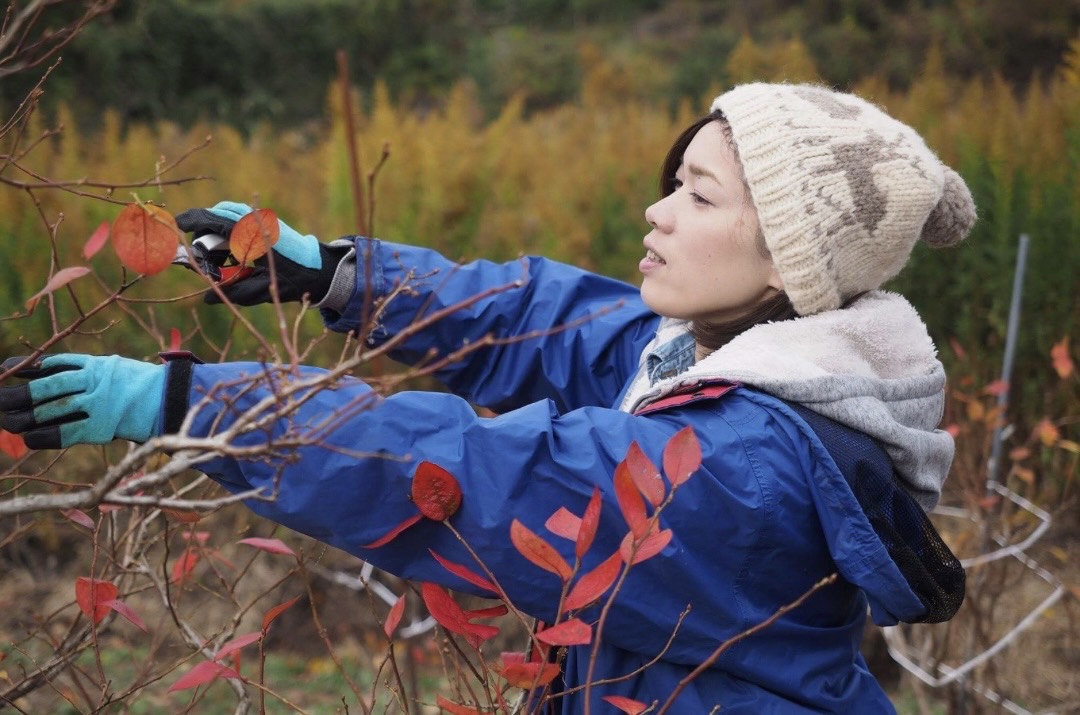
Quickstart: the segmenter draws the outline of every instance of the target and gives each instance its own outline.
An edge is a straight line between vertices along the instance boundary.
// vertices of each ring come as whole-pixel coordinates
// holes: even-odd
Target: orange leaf
[[[279,239],[280,229],[276,215],[271,209],[261,208],[253,211],[240,218],[234,226],[229,235],[229,248],[231,253],[241,265],[257,259],[266,254]]]
[[[1009,457],[1014,461],[1021,461],[1029,457],[1031,453],[1030,449],[1024,446],[1020,446],[1012,449],[1009,453]]]
[[[275,554],[283,555],[296,556],[294,551],[280,540],[272,538],[253,538],[240,539],[237,543],[248,545],[260,550]]]
[[[625,460],[617,465],[613,481],[616,497],[621,511],[632,533],[636,536],[644,534],[648,527],[648,519],[643,498],[633,481],[628,465]]]
[[[631,565],[639,563],[656,555],[668,545],[673,535],[671,529],[665,529],[660,531],[652,531],[638,543],[636,551],[633,549],[635,542],[632,534],[627,534],[619,548],[624,561]],[[633,551],[632,560],[630,555]]]
[[[691,427],[687,426],[675,434],[665,445],[662,458],[665,473],[673,486],[680,485],[689,479],[700,467],[702,460],[702,454],[699,442]]]
[[[582,520],[564,507],[560,507],[557,511],[553,513],[545,523],[545,527],[553,533],[566,539],[573,541],[577,541],[580,531]]]
[[[608,696],[603,696],[602,700],[616,707],[627,715],[640,715],[646,711],[649,705],[623,696],[612,695]]]
[[[73,266],[61,270],[56,273],[50,278],[45,287],[26,301],[25,306],[27,310],[32,310],[38,301],[43,297],[52,293],[76,279],[85,275],[90,272],[89,268],[82,266]]]
[[[515,518],[511,525],[511,540],[518,552],[535,565],[560,577],[563,581],[567,581],[572,573],[572,569],[563,557],[553,547]]]
[[[1051,350],[1051,356],[1053,367],[1061,379],[1065,379],[1069,377],[1073,374],[1075,367],[1069,353],[1068,336],[1065,336],[1062,340],[1054,345]]]
[[[564,604],[564,611],[572,611],[588,605],[600,598],[612,585],[617,578],[622,565],[621,552],[616,552],[591,571],[580,577],[571,589],[569,594]]]
[[[196,665],[168,688],[168,692],[174,692],[198,687],[219,678],[242,679],[239,673],[228,667],[212,661],[205,661]]]
[[[1056,425],[1048,418],[1044,418],[1036,425],[1035,430],[1040,440],[1045,446],[1050,447],[1054,445],[1060,438],[1060,432]]]
[[[437,695],[436,703],[439,707],[452,715],[482,715],[481,711],[477,709],[458,704],[448,700],[441,695]]]
[[[15,434],[4,430],[0,430],[0,450],[9,456],[14,459],[19,459],[27,453],[28,449],[21,435]]]
[[[581,525],[575,545],[575,553],[578,559],[582,559],[592,545],[598,527],[601,508],[601,495],[598,488],[594,487],[593,494],[581,520]]]
[[[591,642],[592,632],[590,626],[579,619],[574,618],[536,633],[536,637],[543,643],[553,646],[562,646],[585,645]]]
[[[513,686],[525,689],[531,689],[534,684],[541,685],[547,685],[559,675],[560,671],[559,665],[552,663],[542,663],[538,662],[520,663],[515,662],[494,669],[504,679]]]
[[[384,627],[384,632],[388,638],[392,638],[392,634],[399,624],[404,612],[406,600],[404,592],[393,605],[387,617]]]
[[[464,566],[448,560],[442,557],[430,548],[429,551],[439,564],[440,564],[447,570],[468,582],[497,594],[498,591],[494,583]]]
[[[664,485],[658,469],[641,449],[635,440],[630,446],[625,459],[631,476],[635,484],[645,498],[655,507],[662,503],[664,496]]]
[[[263,618],[262,625],[263,632],[265,633],[274,620],[300,600],[301,596],[297,597],[273,607],[266,612]]]
[[[1009,382],[999,379],[992,382],[983,388],[983,393],[994,396],[999,396],[1008,392],[1009,388]]]
[[[108,581],[84,577],[78,577],[75,584],[76,600],[80,609],[96,626],[111,610],[107,603],[116,599],[119,591],[114,584]]]
[[[94,256],[104,245],[108,239],[110,231],[110,225],[107,220],[102,222],[90,237],[84,246],[83,251],[83,257],[88,260]]]
[[[375,541],[361,546],[361,548],[371,549],[378,548],[390,542],[405,530],[418,522],[423,518],[423,514],[417,513],[397,525],[384,535]]]
[[[191,510],[162,507],[161,512],[173,518],[182,523],[196,523],[203,517],[199,513]]]
[[[412,499],[425,517],[437,521],[446,521],[460,508],[462,497],[460,486],[455,477],[446,470],[430,462],[420,462],[413,478],[411,490]]]
[[[114,220],[112,231],[112,245],[119,259],[124,266],[141,274],[150,275],[157,273],[169,266],[175,257],[180,234],[172,215],[160,207],[133,203],[127,205]]]
[[[251,632],[234,638],[222,645],[214,657],[213,661],[219,661],[231,654],[250,644],[258,641],[262,639],[264,634],[263,632]]]

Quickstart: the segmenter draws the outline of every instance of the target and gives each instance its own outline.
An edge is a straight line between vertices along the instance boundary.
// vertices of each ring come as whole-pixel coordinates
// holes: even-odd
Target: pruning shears
[[[254,271],[251,267],[239,263],[230,251],[229,239],[218,234],[210,233],[194,239],[190,247],[181,244],[177,248],[176,256],[170,264],[179,265],[196,272],[202,272],[217,283],[230,283],[245,278]]]

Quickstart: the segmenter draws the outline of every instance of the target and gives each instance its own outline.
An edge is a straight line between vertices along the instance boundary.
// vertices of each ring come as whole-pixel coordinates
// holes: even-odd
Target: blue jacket
[[[369,293],[379,299],[407,281],[412,287],[385,304],[373,342],[387,341],[416,319],[496,286],[504,287],[400,343],[393,357],[414,365],[486,337],[510,337],[540,331],[543,336],[486,347],[436,373],[453,394],[405,391],[378,400],[364,382],[351,378],[311,395],[290,420],[236,437],[235,444],[259,444],[319,429],[336,414],[323,446],[300,446],[294,459],[271,462],[215,457],[199,467],[233,492],[262,487],[275,498],[247,502],[256,513],[368,560],[398,576],[482,594],[433,560],[429,550],[479,571],[467,552],[445,526],[425,519],[379,549],[364,548],[417,511],[409,499],[411,479],[419,461],[430,461],[450,471],[462,485],[463,503],[451,522],[484,561],[518,609],[547,622],[553,621],[561,587],[557,577],[532,565],[509,545],[510,522],[516,518],[549,541],[573,564],[573,543],[547,532],[543,523],[562,506],[580,516],[596,486],[603,496],[599,532],[581,570],[585,572],[615,552],[628,529],[617,504],[611,476],[634,440],[658,466],[665,443],[683,427],[692,426],[704,452],[702,467],[680,490],[660,520],[675,536],[658,556],[634,566],[616,598],[598,645],[568,648],[562,688],[583,685],[593,648],[597,649],[595,680],[633,676],[591,689],[593,713],[615,712],[599,698],[616,693],[645,702],[664,701],[722,642],[767,619],[833,571],[842,577],[764,630],[741,641],[683,690],[672,713],[708,713],[719,705],[724,713],[888,713],[894,710],[858,652],[869,601],[877,622],[918,621],[927,615],[927,596],[896,563],[896,544],[880,535],[853,487],[860,474],[891,482],[889,463],[872,443],[846,450],[799,408],[755,390],[737,387],[718,399],[695,400],[643,414],[622,412],[617,405],[658,322],[632,286],[547,260],[455,265],[431,250],[358,239],[358,285],[369,275]],[[212,390],[217,399],[197,410],[191,433],[205,436],[227,428],[235,414],[267,396],[265,387],[243,390],[235,383],[240,374],[260,375],[258,363],[195,365],[188,374],[191,406]],[[329,327],[342,332],[357,329],[365,292],[362,284],[344,313],[324,315]],[[553,701],[559,713],[582,713],[585,693],[579,689]],[[891,490],[889,510],[917,519],[901,491]],[[494,409],[499,417],[479,418],[469,402]],[[582,619],[595,623],[600,608],[585,609]]]

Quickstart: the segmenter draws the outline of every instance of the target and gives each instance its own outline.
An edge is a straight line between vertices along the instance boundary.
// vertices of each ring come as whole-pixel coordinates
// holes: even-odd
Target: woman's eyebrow
[[[701,177],[709,178],[717,183],[721,183],[714,173],[707,169],[699,165],[693,164],[687,164],[686,167],[690,174]]]

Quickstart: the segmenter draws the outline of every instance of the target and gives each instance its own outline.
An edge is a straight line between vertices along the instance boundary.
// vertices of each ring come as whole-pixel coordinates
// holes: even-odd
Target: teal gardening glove
[[[335,285],[335,276],[342,261],[352,250],[351,241],[339,241],[329,244],[321,243],[314,235],[302,235],[279,219],[279,239],[272,248],[277,282],[279,300],[283,302],[300,301],[307,295],[313,304],[320,304]],[[223,201],[208,209],[190,209],[176,215],[178,228],[195,236],[194,247],[200,248],[199,238],[214,233],[227,239],[237,221],[253,209],[244,203]],[[264,256],[256,260],[253,273],[241,279],[219,286],[225,296],[236,304],[246,306],[272,302],[269,259]],[[340,290],[351,291],[353,274],[339,276]],[[213,290],[203,295],[206,303],[220,303],[221,299]]]
[[[161,432],[160,417],[168,367],[115,356],[93,356],[74,354],[62,354],[43,357],[40,362],[15,373],[28,381],[18,385],[0,387],[0,429],[23,434],[26,445],[32,449],[66,448],[76,444],[104,444],[118,438],[142,443]],[[0,365],[0,371],[7,371],[25,359],[14,356]]]

